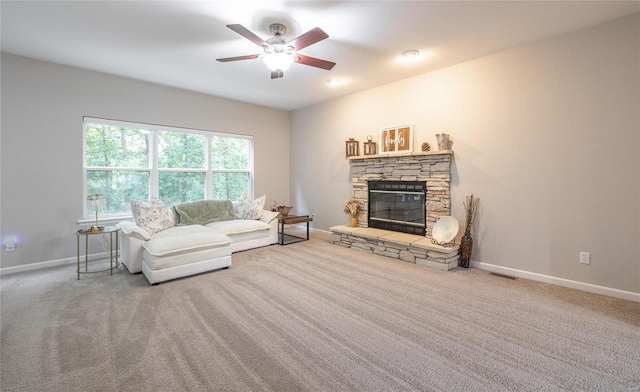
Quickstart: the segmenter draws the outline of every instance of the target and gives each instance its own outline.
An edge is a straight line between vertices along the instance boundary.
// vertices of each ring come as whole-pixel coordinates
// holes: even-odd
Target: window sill
[[[133,218],[131,214],[126,215],[122,215],[109,217],[99,217],[98,221],[98,225],[114,225],[120,222],[125,221],[131,221]],[[77,224],[81,226],[91,226],[95,225],[96,219],[85,218],[77,220]]]

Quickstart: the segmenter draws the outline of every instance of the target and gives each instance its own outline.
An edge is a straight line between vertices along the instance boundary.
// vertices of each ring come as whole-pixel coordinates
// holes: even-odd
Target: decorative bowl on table
[[[292,208],[292,206],[279,206],[278,205],[277,210],[281,215],[285,217],[288,215]]]

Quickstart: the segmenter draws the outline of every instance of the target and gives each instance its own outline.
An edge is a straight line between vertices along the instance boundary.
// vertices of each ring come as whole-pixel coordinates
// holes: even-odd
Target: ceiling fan
[[[328,70],[332,70],[336,63],[300,54],[296,52],[329,37],[323,30],[317,27],[307,32],[288,42],[281,37],[286,33],[286,26],[279,23],[270,24],[270,32],[275,36],[265,41],[240,24],[233,24],[227,25],[227,27],[264,49],[264,54],[257,54],[216,59],[217,61],[224,62],[262,58],[263,60],[271,70],[271,79],[282,78],[285,71],[295,62]]]

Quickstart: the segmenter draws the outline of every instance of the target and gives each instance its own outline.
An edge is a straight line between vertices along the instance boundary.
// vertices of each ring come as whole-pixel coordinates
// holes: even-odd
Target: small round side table
[[[77,239],[77,279],[80,280],[80,274],[85,274],[109,271],[113,276],[113,269],[117,268],[120,264],[118,260],[119,245],[118,240],[118,234],[121,228],[114,226],[107,226],[96,232],[89,230],[79,230],[75,232]],[[101,270],[89,271],[88,268],[88,242],[89,236],[100,234],[109,234],[109,255],[110,267]],[[84,271],[81,271],[80,266],[80,237],[85,236],[85,262]],[[114,255],[113,239],[115,233],[115,260]]]

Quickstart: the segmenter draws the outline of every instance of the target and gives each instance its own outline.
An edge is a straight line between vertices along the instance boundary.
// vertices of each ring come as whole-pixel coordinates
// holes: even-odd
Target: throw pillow
[[[195,224],[206,225],[213,222],[231,220],[235,219],[232,203],[230,200],[199,200],[199,201],[180,203],[174,205],[175,210],[179,217],[179,225],[188,225]]]
[[[131,208],[133,217],[136,224],[147,231],[151,235],[175,225],[173,214],[171,207],[166,206],[163,202],[152,196],[150,204],[139,201],[131,200]]]
[[[242,195],[234,205],[234,213],[237,219],[260,219],[264,210],[264,205],[266,201],[266,194],[252,201],[244,191]]]

